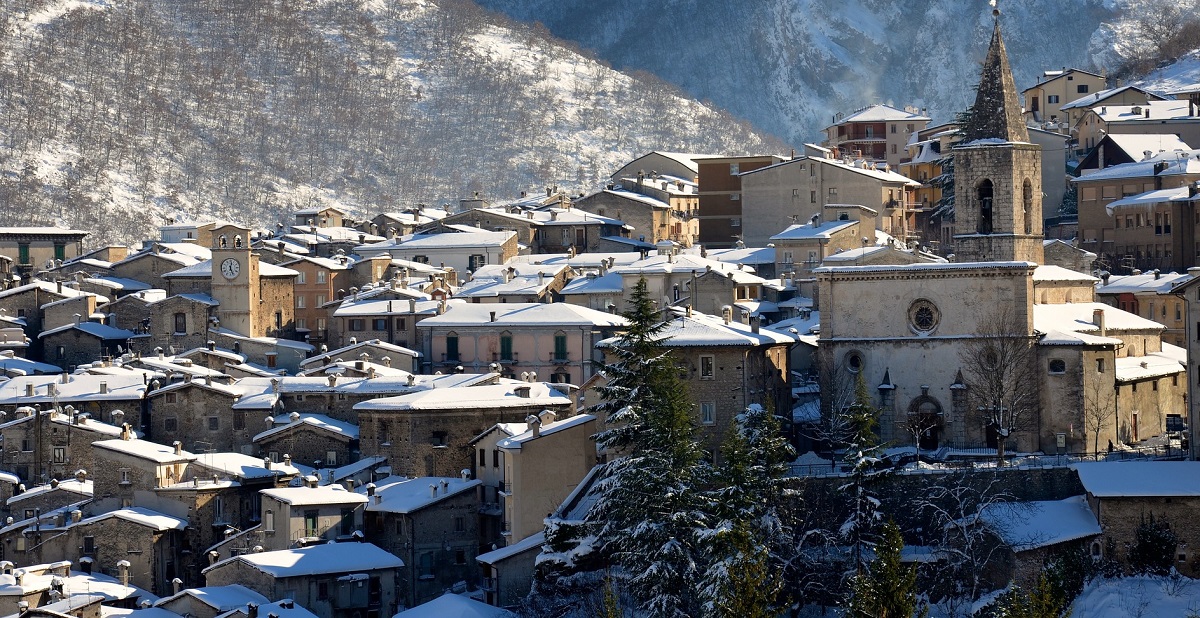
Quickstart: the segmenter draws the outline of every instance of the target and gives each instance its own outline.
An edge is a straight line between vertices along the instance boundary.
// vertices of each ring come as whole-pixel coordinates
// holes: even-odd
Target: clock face
[[[228,258],[221,262],[220,269],[223,276],[228,279],[233,279],[237,277],[240,272],[240,264],[238,260],[234,258]]]

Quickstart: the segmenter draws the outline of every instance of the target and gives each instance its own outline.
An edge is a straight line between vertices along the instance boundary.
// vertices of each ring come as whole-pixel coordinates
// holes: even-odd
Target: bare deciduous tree
[[[1008,441],[1014,433],[1036,431],[1039,409],[1036,339],[1028,323],[1010,307],[999,307],[981,321],[976,338],[965,345],[960,354],[964,378],[967,384],[970,413],[981,420],[986,430],[995,433],[998,462],[1003,465]]]
[[[1081,404],[1081,423],[1086,435],[1091,435],[1094,455],[1098,455],[1100,434],[1115,420],[1116,410],[1116,395],[1113,383],[1099,380],[1100,376],[1093,376],[1089,383],[1083,387],[1083,396]]]

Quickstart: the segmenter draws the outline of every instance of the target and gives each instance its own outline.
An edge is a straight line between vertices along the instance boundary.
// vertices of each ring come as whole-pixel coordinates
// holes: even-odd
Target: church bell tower
[[[975,102],[962,129],[964,139],[953,149],[955,181],[955,262],[1026,261],[1040,264],[1044,261],[1040,146],[1030,143],[1000,29],[998,11],[994,11],[996,19],[989,49],[983,66]]]

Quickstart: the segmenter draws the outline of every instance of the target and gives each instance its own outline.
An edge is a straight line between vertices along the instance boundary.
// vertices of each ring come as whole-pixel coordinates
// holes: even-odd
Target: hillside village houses
[[[620,314],[634,285],[644,280],[665,324],[660,339],[686,383],[698,438],[713,462],[739,413],[757,404],[781,417],[787,437],[805,452],[791,471],[837,468],[837,440],[820,440],[813,428],[838,414],[847,384],[866,383],[882,441],[935,462],[1005,452],[1100,458],[1110,449],[1128,456],[1198,448],[1188,432],[1200,422],[1200,359],[1197,224],[1196,104],[1129,87],[1107,88],[1104,77],[1075,69],[1048,72],[1018,100],[998,24],[984,63],[975,123],[934,125],[922,111],[874,104],[836,119],[822,142],[785,156],[649,152],[615,169],[603,188],[575,197],[553,187],[506,201],[475,194],[452,208],[409,207],[371,214],[332,203],[312,205],[265,232],[228,221],[170,222],[139,248],[106,247],[87,253],[87,232],[48,227],[0,228],[0,495],[8,522],[0,531],[0,558],[26,570],[80,569],[164,598],[154,610],[208,618],[234,613],[282,618],[388,616],[456,590],[496,605],[513,605],[528,593],[548,514],[585,511],[604,454],[593,438],[608,420],[593,415],[606,349],[628,324]],[[1009,539],[1013,577],[1050,552],[1110,536],[1129,543],[1138,497],[1082,467],[1075,474],[1087,495],[1037,502],[1039,512],[1088,520],[1087,533],[1031,546]],[[998,337],[1030,342],[1029,415],[1015,421],[979,403],[979,385],[967,362]],[[1050,236],[1047,216],[1056,210],[1075,162],[1079,238]],[[947,157],[953,157],[955,207],[941,206]],[[1146,498],[1163,508],[1180,494],[1161,488]],[[51,608],[49,595],[27,602]]]

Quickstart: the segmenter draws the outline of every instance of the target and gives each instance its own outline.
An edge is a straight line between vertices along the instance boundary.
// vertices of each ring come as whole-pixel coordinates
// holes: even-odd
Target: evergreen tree
[[[912,566],[905,567],[900,561],[903,541],[899,528],[890,521],[883,526],[879,542],[876,546],[876,557],[865,571],[855,576],[851,583],[846,615],[852,618],[911,618],[918,607],[915,591],[916,579],[916,569]],[[928,609],[922,606],[918,616],[926,616]]]
[[[1071,613],[1068,607],[1070,600],[1063,596],[1060,591],[1055,589],[1045,572],[1039,575],[1037,583],[1032,592],[1027,592],[1015,584],[1003,593],[997,601],[991,614],[992,618],[1068,618]]]
[[[779,600],[787,565],[791,563],[792,533],[783,516],[785,495],[791,494],[786,487],[787,464],[795,452],[780,433],[778,419],[761,405],[753,404],[738,416],[722,447],[722,463],[714,475],[713,508],[715,525],[708,537],[710,553],[715,561],[703,581],[706,611],[710,614],[725,616],[775,615],[783,604]]]
[[[1156,521],[1152,513],[1148,519],[1143,517],[1135,533],[1135,540],[1129,551],[1129,564],[1133,572],[1157,575],[1167,575],[1172,568],[1178,544],[1178,537],[1170,527],[1168,522],[1161,520]]]
[[[664,328],[648,292],[644,278],[633,289],[625,315],[629,322],[627,329],[605,352],[614,360],[606,366],[607,384],[599,389],[603,401],[592,409],[605,417],[608,427],[597,436],[598,443],[616,458],[606,464],[594,489],[598,499],[587,517],[596,523],[599,545],[621,569],[639,609],[651,615],[666,617],[696,615],[699,603],[698,582],[705,565],[703,545],[711,504],[701,490],[707,483],[709,469],[695,435],[695,427],[686,389],[670,356],[661,345],[661,333]]]
[[[853,430],[845,451],[844,460],[850,467],[850,481],[838,488],[850,495],[851,512],[848,518],[842,525],[839,535],[851,546],[856,574],[862,574],[866,554],[871,545],[872,536],[880,517],[879,508],[880,502],[871,492],[872,487],[888,474],[888,470],[882,467],[882,447],[877,436],[878,413],[871,403],[864,376],[860,372],[856,379],[855,403],[846,409]]]

